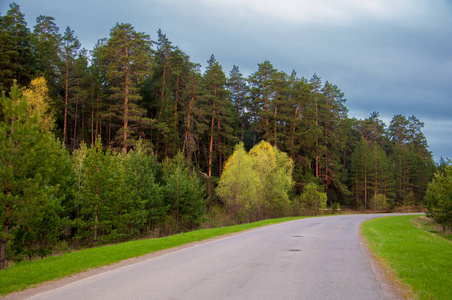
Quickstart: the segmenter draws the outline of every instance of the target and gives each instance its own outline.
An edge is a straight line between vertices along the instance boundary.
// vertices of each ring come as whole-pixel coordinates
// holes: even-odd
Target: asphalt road
[[[341,215],[304,219],[265,227],[188,248],[84,279],[54,290],[32,297],[32,299],[216,299],[394,299],[393,295],[388,294],[382,287],[371,267],[369,259],[364,252],[359,234],[360,222],[379,215]]]

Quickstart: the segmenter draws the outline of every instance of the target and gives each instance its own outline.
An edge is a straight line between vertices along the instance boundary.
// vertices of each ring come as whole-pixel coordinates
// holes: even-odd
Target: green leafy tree
[[[276,207],[283,211],[286,209],[289,202],[288,193],[291,189],[293,184],[292,178],[293,164],[287,154],[280,151],[269,143],[265,141],[262,141],[251,149],[249,153],[253,163],[253,168],[256,172],[259,180],[259,184],[258,188],[259,194],[259,200],[256,212],[259,219],[263,219],[273,215]]]
[[[253,163],[251,158],[245,150],[243,143],[239,143],[232,154],[227,161],[216,191],[222,201],[230,213],[237,218],[238,222],[244,221],[242,217],[247,216],[249,222],[249,215],[257,206],[260,194],[258,190],[259,186],[259,180],[257,172],[253,167]]]
[[[31,114],[36,114],[37,118],[42,130],[48,131],[52,131],[55,125],[55,114],[50,105],[51,104],[51,100],[49,96],[49,91],[44,77],[38,77],[40,78],[33,79],[30,84],[27,88],[22,90],[22,95],[27,99],[28,107],[28,112]]]
[[[288,194],[293,185],[292,175],[293,167],[292,161],[286,154],[280,151],[267,142],[262,141],[250,150],[248,155],[241,144],[235,147],[235,151],[228,161],[224,172],[221,177],[217,191],[220,198],[239,221],[246,215],[248,221],[255,220],[284,215],[289,208],[289,199]]]
[[[452,165],[449,164],[447,167],[445,167],[443,172],[436,172],[432,181],[429,183],[425,198],[425,205],[428,210],[428,216],[432,217],[439,223],[443,225],[444,232],[446,226],[452,228]]]

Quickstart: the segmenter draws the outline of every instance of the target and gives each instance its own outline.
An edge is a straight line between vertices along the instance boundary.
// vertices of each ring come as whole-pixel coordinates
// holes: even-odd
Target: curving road
[[[32,297],[32,299],[205,299],[391,299],[395,297],[386,292],[377,278],[362,247],[359,232],[359,227],[362,221],[382,215],[341,215],[304,219],[265,227],[188,248],[84,279],[54,290]]]

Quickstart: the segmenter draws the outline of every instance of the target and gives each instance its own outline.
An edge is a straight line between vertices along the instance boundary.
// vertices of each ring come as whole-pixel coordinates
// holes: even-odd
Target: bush
[[[320,210],[323,212],[326,207],[327,199],[327,194],[323,191],[322,187],[317,184],[310,182],[305,186],[304,191],[301,195],[296,198],[293,203],[293,212],[295,215],[308,214],[318,214]]]
[[[374,209],[380,211],[386,211],[389,209],[389,205],[388,200],[386,196],[382,194],[375,194],[370,201],[369,205],[371,209]]]

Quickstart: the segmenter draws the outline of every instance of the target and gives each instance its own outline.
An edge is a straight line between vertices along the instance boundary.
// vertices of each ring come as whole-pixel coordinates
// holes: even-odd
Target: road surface
[[[84,279],[45,293],[30,298],[33,299],[206,299],[381,299],[394,299],[394,296],[385,291],[371,267],[368,256],[364,253],[359,231],[360,222],[380,215],[339,215],[333,216],[303,219],[265,227],[198,245]]]

